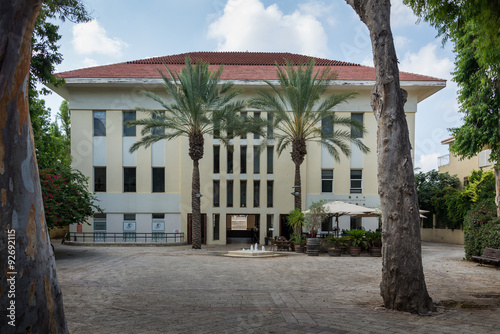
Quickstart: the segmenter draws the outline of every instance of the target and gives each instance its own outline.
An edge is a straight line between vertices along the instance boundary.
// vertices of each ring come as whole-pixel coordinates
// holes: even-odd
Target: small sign
[[[269,228],[268,230],[270,231],[274,231],[274,228]]]
[[[136,229],[136,223],[134,222],[124,222],[123,225],[123,230],[126,231],[135,231]]]
[[[77,232],[82,232],[82,224],[77,224]]]
[[[152,230],[155,231],[164,231],[165,229],[165,223],[163,222],[153,222],[153,225]]]

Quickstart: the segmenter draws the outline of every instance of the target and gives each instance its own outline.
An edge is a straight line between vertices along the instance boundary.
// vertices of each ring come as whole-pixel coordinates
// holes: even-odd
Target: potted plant
[[[331,236],[326,238],[326,242],[329,247],[328,248],[328,254],[331,256],[341,256],[342,250],[339,246],[338,248],[339,242],[339,237],[338,237]]]
[[[359,256],[361,252],[361,248],[367,246],[367,241],[365,237],[366,231],[365,231],[361,229],[352,229],[354,230],[347,231],[347,233],[349,237],[350,242],[349,253],[352,256]]]
[[[310,256],[318,256],[320,249],[320,239],[315,237],[321,226],[321,224],[329,215],[327,208],[323,205],[327,202],[322,200],[317,202],[313,202],[306,213],[305,218],[305,226],[309,231],[312,237],[307,239],[307,248],[306,253]]]
[[[382,236],[382,234],[379,230],[374,232],[370,231],[366,233],[366,238],[368,242],[370,255],[376,257],[381,257]]]
[[[290,240],[291,241],[292,241],[294,245],[294,249],[296,253],[305,253],[305,241],[301,234],[295,234],[295,233],[291,235]]]

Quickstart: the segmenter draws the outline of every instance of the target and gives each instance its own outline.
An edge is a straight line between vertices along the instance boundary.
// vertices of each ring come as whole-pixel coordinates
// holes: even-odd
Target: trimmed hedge
[[[485,201],[480,203],[476,206],[466,215],[464,223],[464,232],[465,254],[466,259],[471,259],[472,256],[477,256],[482,255],[484,248],[488,247],[498,249],[500,249],[500,217],[496,217],[496,206],[490,201]]]

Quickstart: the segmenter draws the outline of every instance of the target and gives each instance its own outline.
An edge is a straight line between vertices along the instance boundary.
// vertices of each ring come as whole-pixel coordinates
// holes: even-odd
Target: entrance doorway
[[[287,223],[288,214],[280,214],[280,236],[283,236],[287,238],[288,239],[290,239],[291,234],[294,232],[293,230]]]
[[[226,215],[226,238],[228,244],[240,243],[247,244],[259,243],[260,215],[234,214],[236,215]]]

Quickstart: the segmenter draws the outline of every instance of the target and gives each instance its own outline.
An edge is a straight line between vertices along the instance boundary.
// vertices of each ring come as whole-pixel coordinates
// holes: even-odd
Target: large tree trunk
[[[1,200],[0,213],[0,269],[1,273],[0,292],[0,333],[68,333],[63,307],[62,296],[56,274],[55,262],[45,221],[40,183],[29,114],[28,93],[28,84],[31,52],[30,47],[35,20],[42,1],[30,0],[16,0],[0,2],[0,188]]]
[[[306,144],[305,139],[300,138],[292,140],[292,146],[291,157],[293,162],[295,166],[294,189],[294,197],[294,209],[302,210],[301,200],[302,198],[301,177],[300,172],[300,167],[304,160],[307,153]],[[301,233],[301,231],[295,231],[295,233]]]
[[[382,210],[383,252],[383,262],[381,292],[386,308],[416,313],[425,314],[436,310],[427,292],[423,270],[421,254],[420,220],[411,154],[411,148],[404,110],[407,93],[400,88],[397,60],[390,24],[390,0],[346,0],[354,9],[369,29],[372,43],[376,80],[372,93],[371,103],[378,125],[377,145],[378,155],[378,174],[379,192]]]

